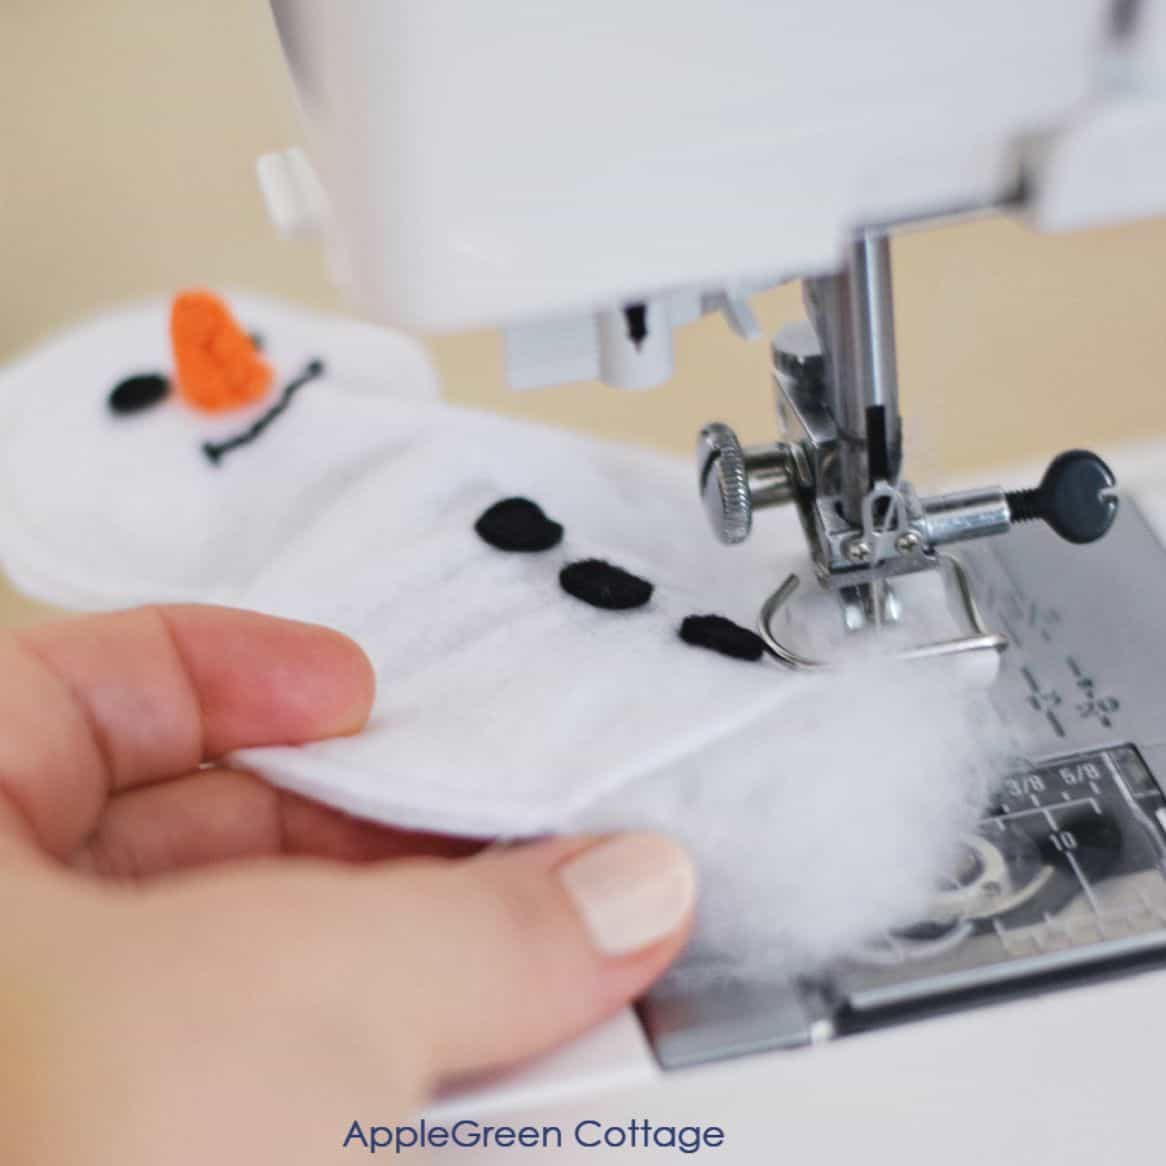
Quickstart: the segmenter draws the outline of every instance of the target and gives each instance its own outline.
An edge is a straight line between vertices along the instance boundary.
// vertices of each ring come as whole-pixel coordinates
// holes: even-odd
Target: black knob
[[[1084,544],[1096,541],[1106,534],[1114,522],[1118,508],[1115,476],[1105,462],[1093,452],[1072,449],[1057,456],[1050,465],[1039,486],[1034,489],[1009,492],[1006,497],[1014,523],[1042,519],[1060,536],[1071,543]]]

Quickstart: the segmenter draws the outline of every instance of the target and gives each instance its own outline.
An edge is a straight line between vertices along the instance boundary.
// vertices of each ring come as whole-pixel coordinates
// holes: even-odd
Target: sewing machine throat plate
[[[965,838],[959,862],[937,890],[928,916],[909,926],[875,936],[851,956],[807,977],[775,976],[771,982],[725,980],[685,989],[683,976],[660,987],[640,1005],[646,1031],[664,1068],[676,1068],[767,1049],[796,1047],[909,1019],[1166,962],[1166,607],[1161,598],[1166,577],[1166,551],[1134,503],[1123,497],[1120,517],[1106,540],[1086,547],[1070,547],[1039,526],[1026,527],[961,552],[988,623],[1007,634],[1011,645],[991,694],[999,741],[1008,754],[1024,759],[1001,785],[975,833]]]

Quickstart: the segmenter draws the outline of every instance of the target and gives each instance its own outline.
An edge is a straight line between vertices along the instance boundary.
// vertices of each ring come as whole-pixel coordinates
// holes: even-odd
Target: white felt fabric
[[[684,615],[712,610],[749,623],[766,585],[785,573],[780,554],[763,538],[731,551],[713,543],[699,514],[690,467],[678,459],[449,407],[429,398],[433,375],[412,342],[343,322],[317,319],[243,297],[232,303],[242,325],[259,332],[284,384],[313,356],[325,360],[329,376],[307,388],[260,440],[214,467],[199,451],[202,440],[240,431],[270,400],[242,413],[208,419],[172,398],[141,416],[112,417],[105,404],[110,388],[129,373],[169,368],[163,304],[101,319],[11,368],[0,382],[0,426],[9,452],[0,471],[0,552],[12,577],[41,596],[75,606],[98,607],[153,600],[214,600],[328,624],[356,637],[377,666],[379,695],[371,726],[361,737],[300,748],[249,751],[238,759],[286,785],[362,815],[416,827],[491,837],[526,835],[556,828],[595,797],[778,707],[789,678],[777,670],[725,659],[683,644],[675,632]],[[480,512],[501,497],[527,493],[567,527],[563,545],[542,555],[506,554],[486,545],[471,529]],[[562,593],[557,576],[566,561],[605,557],[657,584],[648,608],[624,613],[600,612]]]
[[[237,296],[231,300],[241,326],[261,337],[276,374],[272,396],[242,411],[212,417],[184,406],[175,396],[141,415],[115,418],[106,407],[110,390],[129,374],[173,371],[168,336],[168,303],[156,302],[104,316],[37,349],[0,373],[0,428],[5,452],[0,464],[0,561],[19,586],[41,598],[69,608],[98,609],[144,601],[204,599],[244,584],[314,515],[327,509],[368,464],[388,453],[381,423],[388,393],[401,400],[436,397],[437,379],[421,346],[405,337],[344,319],[298,310],[253,296]],[[255,446],[238,450],[213,468],[201,451],[202,442],[239,434],[274,403],[281,389],[318,356],[326,360],[326,376],[307,386]]]
[[[280,784],[365,817],[418,829],[493,838],[586,827],[652,826],[682,836],[693,846],[706,878],[703,933],[716,951],[739,943],[743,926],[789,958],[815,958],[851,943],[863,929],[912,917],[973,817],[992,768],[974,729],[974,703],[960,674],[902,670],[809,680],[770,664],[731,660],[681,643],[676,631],[684,615],[714,612],[751,626],[760,601],[805,554],[793,515],[766,515],[750,544],[730,549],[715,544],[705,526],[688,461],[452,408],[433,399],[433,375],[415,344],[397,337],[244,297],[233,301],[243,326],[259,331],[284,384],[315,356],[329,368],[258,441],[214,468],[199,452],[206,435],[245,429],[247,416],[209,422],[172,399],[143,417],[111,418],[104,404],[110,388],[129,373],[169,368],[162,304],[113,316],[66,336],[1,374],[0,558],[17,581],[45,598],[89,608],[148,600],[206,599],[329,624],[357,638],[377,667],[378,696],[371,724],[361,735],[302,747],[246,750],[234,759]],[[508,554],[486,545],[472,529],[484,508],[511,494],[531,497],[567,529],[562,545],[542,554]],[[557,572],[569,560],[605,558],[656,584],[648,607],[622,613],[595,610],[561,591]],[[939,595],[910,609],[935,617]]]
[[[339,802],[352,811],[414,826],[486,836],[531,834],[555,829],[591,800],[777,708],[788,678],[772,668],[726,659],[681,643],[676,628],[688,613],[716,611],[748,623],[757,607],[759,583],[779,568],[763,543],[737,554],[715,547],[701,522],[688,467],[657,456],[440,407],[397,407],[385,423],[413,435],[408,454],[376,466],[347,497],[343,511],[311,526],[238,598],[247,606],[327,623],[351,634],[368,649],[378,672],[378,699],[371,726],[359,740],[244,753],[240,760],[305,793]],[[471,529],[478,514],[501,497],[530,495],[567,528],[563,544],[535,555],[502,553],[483,542]],[[604,558],[655,582],[656,592],[647,608],[619,613],[597,610],[563,593],[557,574],[570,560]]]

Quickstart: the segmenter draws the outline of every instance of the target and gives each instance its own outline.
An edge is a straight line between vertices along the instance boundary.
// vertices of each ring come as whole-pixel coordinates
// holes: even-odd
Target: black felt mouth
[[[235,450],[250,444],[257,440],[270,425],[287,410],[296,394],[304,387],[324,374],[325,366],[320,359],[309,361],[302,374],[285,387],[278,402],[241,433],[221,442],[205,442],[201,447],[205,456],[214,465],[220,464],[223,458]]]

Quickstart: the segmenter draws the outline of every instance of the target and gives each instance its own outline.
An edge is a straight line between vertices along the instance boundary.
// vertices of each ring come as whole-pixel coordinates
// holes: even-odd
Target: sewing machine
[[[1008,213],[1040,231],[1065,231],[1166,212],[1166,0],[978,0],[675,3],[671,0],[595,0],[582,6],[471,0],[271,0],[302,108],[307,147],[264,157],[259,175],[274,222],[287,236],[319,236],[353,301],[382,321],[435,332],[492,325],[505,329],[508,377],[517,389],[596,378],[632,390],[669,379],[674,329],[716,310],[744,337],[757,334],[748,296],[789,279],[802,279],[808,319],[773,338],[773,368],[783,440],[746,448],[726,425],[710,423],[698,437],[697,486],[717,538],[730,545],[750,536],[755,511],[788,503],[800,514],[812,577],[837,596],[843,625],[857,636],[902,617],[901,579],[934,571],[954,585],[965,626],[905,654],[1008,653],[995,701],[1004,731],[1033,763],[988,820],[949,896],[949,912],[809,984],[723,985],[697,996],[655,996],[640,1010],[649,1043],[630,1016],[538,1076],[531,1097],[546,1100],[550,1081],[633,1081],[747,1052],[804,1045],[923,1013],[950,1012],[1001,988],[1013,991],[1160,960],[1166,950],[1166,749],[1159,663],[1166,648],[1166,624],[1144,583],[1166,568],[1166,555],[1134,502],[1119,508],[1114,475],[1098,456],[1080,450],[1059,454],[1035,489],[986,488],[921,498],[903,475],[891,266],[893,234],[965,215]],[[1070,1017],[1098,1051],[1166,998],[1162,976],[1125,982],[1083,1017],[1048,995],[1024,1015],[1007,1005],[972,1027],[968,1014],[909,1028],[822,1063],[820,1088],[836,1090],[857,1070],[888,1076],[955,1122],[952,1033],[998,1083],[1016,1075],[1001,1041],[1057,1043],[1055,1016]],[[759,629],[772,655],[795,669],[822,665],[777,629],[800,578],[760,581]],[[715,1079],[792,1091],[806,1115],[823,1115],[778,1053]],[[824,1132],[794,1114],[786,1143],[822,1147]],[[1078,851],[1087,822],[1063,817],[1080,804],[1110,825]],[[1127,1098],[1146,1088],[1128,1049],[1121,1070]],[[1041,1056],[1047,1094],[1065,1069]],[[1100,691],[1100,672],[1121,694]]]

